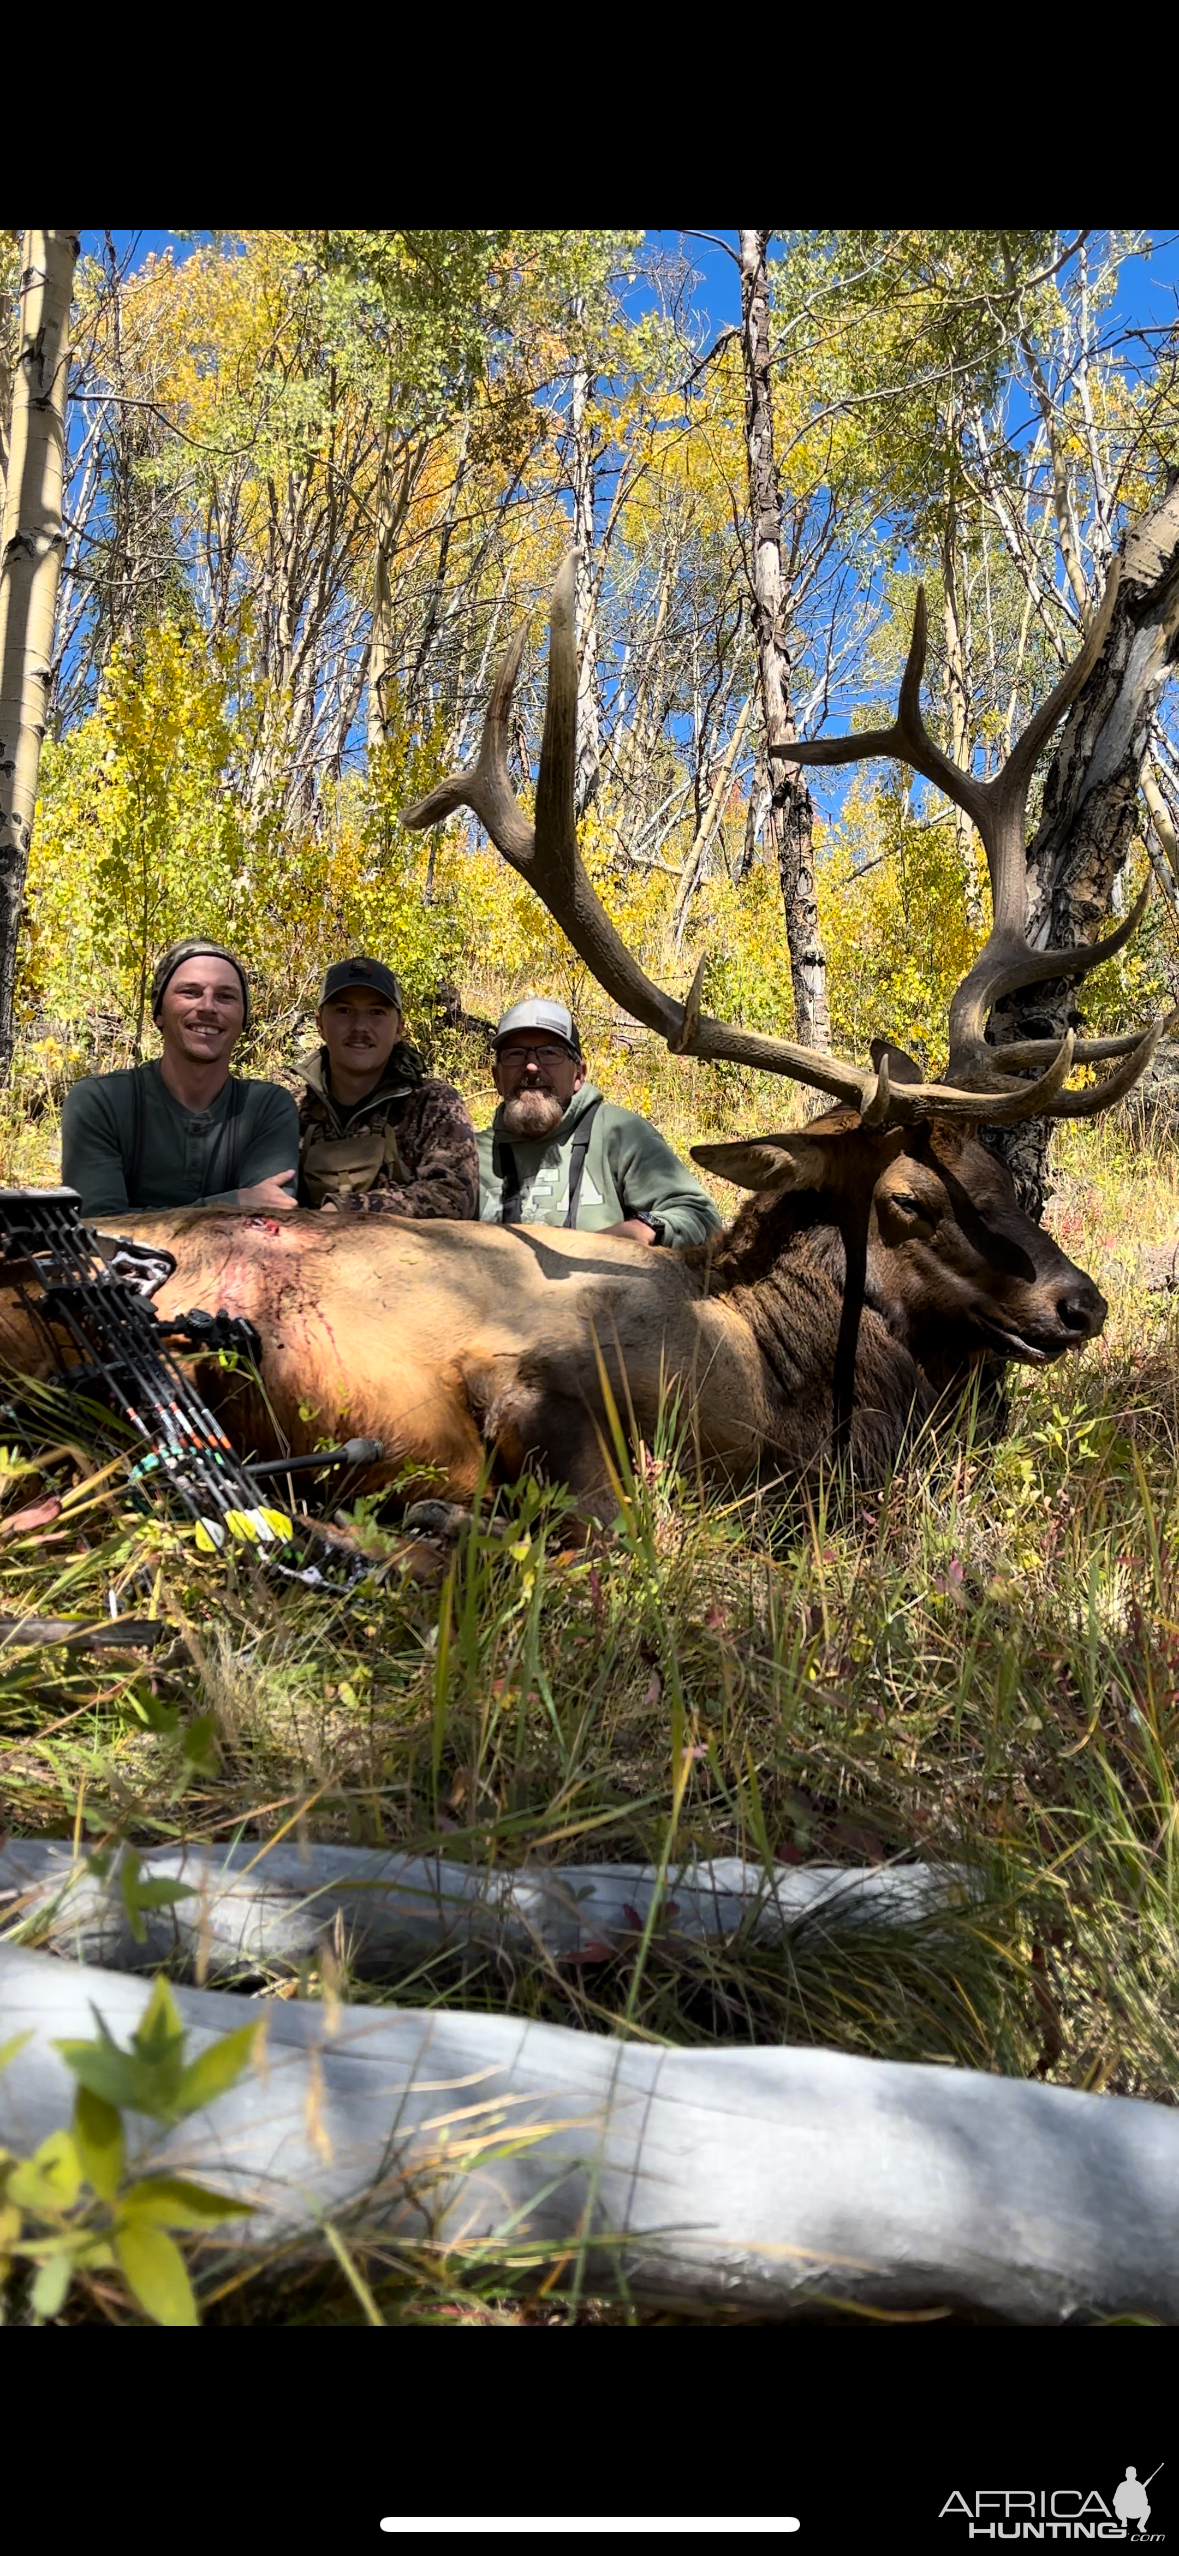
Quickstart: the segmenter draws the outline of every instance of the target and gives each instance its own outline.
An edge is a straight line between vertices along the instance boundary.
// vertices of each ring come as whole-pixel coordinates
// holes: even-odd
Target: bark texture
[[[752,542],[753,611],[766,746],[792,741],[795,735],[789,655],[785,643],[779,480],[774,453],[767,255],[771,231],[739,231],[746,438]],[[800,1043],[830,1052],[825,956],[820,937],[814,878],[812,799],[802,769],[788,762],[777,762],[767,827],[778,862],[791,964],[796,1036]]]
[[[592,435],[586,418],[594,384],[586,363],[579,361],[574,371],[571,398],[571,418],[575,546],[578,559],[575,608],[578,666],[575,813],[580,820],[597,796],[601,774],[601,747],[597,684],[598,635],[595,548],[595,480]]]
[[[1100,658],[1071,708],[1047,774],[1040,823],[1028,852],[1028,936],[1036,947],[1094,941],[1105,922],[1138,820],[1138,797],[1159,697],[1179,651],[1179,473],[1174,473],[1159,504],[1124,536],[1121,581],[1109,633]],[[995,1004],[989,1033],[997,1047],[1030,1038],[1061,1038],[1068,1026],[1079,1027],[1075,986],[1056,978],[1022,990]],[[1051,1121],[1035,1119],[983,1138],[1010,1166],[1022,1206],[1040,1219],[1047,1195]]]
[[[62,494],[70,312],[79,234],[75,231],[34,231],[23,234],[19,349],[13,399],[10,453],[0,553],[0,1076],[7,1073],[13,1042],[13,1001],[18,937],[36,797],[39,761],[53,679],[54,636],[63,547]]]
[[[692,1959],[704,1946],[740,1939],[777,1946],[817,1928],[829,1937],[862,1924],[898,1928],[931,1925],[938,1912],[968,1905],[976,1886],[969,1871],[923,1863],[881,1868],[757,1866],[732,1857],[661,1867],[633,1864],[526,1867],[510,1871],[374,1850],[300,1845],[268,1847],[261,1861],[254,1846],[154,1850],[138,1858],[143,1876],[188,1887],[189,1897],[144,1910],[132,1928],[118,1868],[97,1873],[88,1855],[75,1856],[71,1843],[33,1839],[0,1846],[0,1900],[48,1950],[110,1969],[151,1971],[167,1964],[174,1975],[239,1985],[253,1971],[289,1974],[320,1955],[342,1925],[355,1976],[387,1981],[439,1950],[466,1947],[509,1959],[580,1962],[626,1951],[657,1902],[660,1944]]]
[[[216,2104],[161,2134],[131,2118],[130,2159],[213,2182],[256,2213],[221,2230],[218,2244],[289,2282],[292,2250],[323,2251],[323,2219],[341,2220],[350,2240],[435,2254],[453,2271],[497,2246],[517,2263],[579,2260],[588,2292],[785,2317],[839,2300],[887,2310],[964,2305],[1033,2325],[1083,2324],[1116,2315],[1179,2320],[1179,2248],[1173,2203],[1179,2166],[1179,2117],[1166,2105],[930,2065],[908,2065],[813,2048],[655,2048],[508,2015],[254,1998],[182,1987],[174,1991],[193,2058],[233,2028],[266,2016],[264,2054]],[[75,2087],[54,2042],[93,2036],[95,2010],[124,2047],[152,1993],[146,1981],[7,1944],[0,1948],[0,2013],[5,2037],[28,2034],[0,2078],[0,2140],[22,2156],[68,2123]],[[288,2251],[267,2268],[257,2258],[279,2239]]]

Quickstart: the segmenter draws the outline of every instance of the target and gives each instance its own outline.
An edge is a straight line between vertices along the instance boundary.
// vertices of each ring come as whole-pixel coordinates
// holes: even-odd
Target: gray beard
[[[506,1134],[535,1140],[551,1135],[564,1117],[564,1107],[555,1094],[538,1091],[522,1092],[503,1104],[502,1126]]]

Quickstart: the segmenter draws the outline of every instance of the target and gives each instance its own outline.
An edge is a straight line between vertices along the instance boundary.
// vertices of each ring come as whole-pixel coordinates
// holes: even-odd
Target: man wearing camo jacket
[[[363,956],[340,961],[326,973],[316,1019],[323,1046],[299,1065],[306,1087],[300,1102],[299,1204],[329,1212],[386,1213],[422,1219],[468,1219],[478,1214],[478,1159],[473,1125],[460,1095],[449,1085],[428,1075],[419,1052],[402,1037],[404,1004],[399,980],[382,962]]]

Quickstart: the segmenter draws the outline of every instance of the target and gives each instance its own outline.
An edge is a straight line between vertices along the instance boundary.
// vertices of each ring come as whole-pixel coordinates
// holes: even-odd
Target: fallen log
[[[226,2096],[152,2145],[153,2157],[254,2204],[234,2250],[313,2247],[326,2217],[407,2257],[514,2271],[580,2262],[586,2289],[643,2300],[784,2315],[850,2302],[866,2307],[963,2306],[1038,2325],[1083,2322],[1121,2313],[1179,2321],[1179,2114],[1161,2106],[932,2066],[909,2066],[805,2048],[664,2050],[495,2015],[324,2006],[270,2000],[263,2058]],[[150,1995],[146,1982],[8,1946],[0,1949],[0,2039],[27,2029],[33,2036],[0,2077],[0,2142],[23,2154],[68,2120],[74,2085],[51,2042],[92,2034],[94,2008],[125,2043]],[[194,2053],[260,2008],[224,1992],[179,1989],[177,1998]]]
[[[187,1846],[144,1853],[135,1863],[142,1880],[176,1885],[175,1901],[142,1909],[124,1887],[122,1854],[93,1862],[64,1842],[12,1840],[0,1850],[0,1922],[8,1932],[76,1959],[119,1970],[170,1971],[216,1982],[294,1973],[328,1942],[342,1948],[353,1976],[382,1979],[432,1953],[463,1948],[512,1958],[588,1962],[636,1945],[654,1911],[653,1938],[661,1946],[694,1951],[736,1938],[771,1946],[805,1927],[914,1926],[971,1897],[970,1877],[926,1864],[856,1869],[832,1865],[762,1867],[734,1858],[693,1861],[667,1869],[630,1863],[494,1870],[442,1859],[336,1846],[290,1845]]]

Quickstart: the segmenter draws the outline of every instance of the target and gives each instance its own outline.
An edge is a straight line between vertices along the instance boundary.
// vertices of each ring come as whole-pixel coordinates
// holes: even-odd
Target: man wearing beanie
[[[162,1040],[162,1055],[144,1066],[81,1080],[66,1097],[62,1123],[62,1179],[79,1193],[87,1218],[200,1205],[271,1211],[293,1207],[298,1158],[298,1120],[293,1096],[268,1081],[236,1079],[229,1071],[229,1057],[250,1018],[249,989],[242,965],[232,952],[206,939],[177,942],[162,958],[153,977],[151,1009]]]
[[[460,1095],[449,1084],[427,1075],[421,1055],[402,1035],[404,1006],[399,980],[382,962],[360,955],[334,964],[325,975],[316,1019],[322,1046],[301,1061],[306,1087],[300,1106],[300,1203],[328,1212],[388,1214],[420,1219],[468,1219],[478,1212],[478,1162],[473,1125]]]

